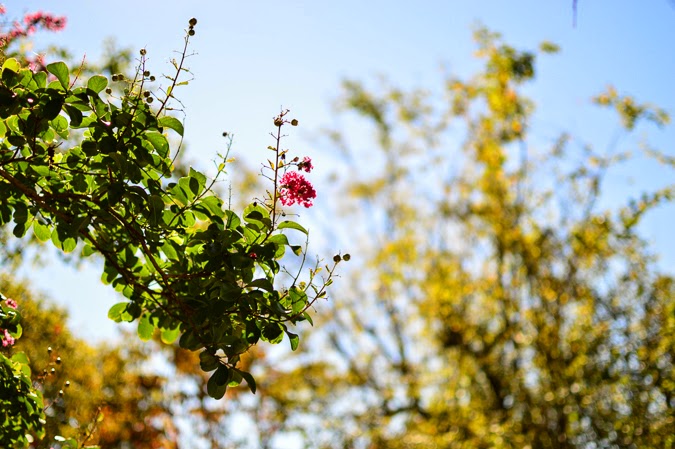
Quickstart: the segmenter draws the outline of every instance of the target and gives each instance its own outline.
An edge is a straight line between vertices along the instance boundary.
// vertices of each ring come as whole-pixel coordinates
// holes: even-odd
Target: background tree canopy
[[[346,192],[338,207],[353,222],[369,222],[357,255],[362,268],[350,273],[350,287],[323,312],[304,352],[283,368],[260,361],[262,376],[257,404],[237,403],[233,410],[248,409],[253,423],[265,418],[256,447],[277,447],[265,437],[268,428],[297,435],[306,447],[591,448],[652,448],[672,446],[675,421],[675,373],[673,369],[675,310],[673,278],[655,268],[653,253],[635,230],[646,212],[672,200],[673,186],[638,194],[616,210],[599,206],[604,176],[631,156],[614,148],[595,150],[579,138],[563,133],[547,147],[532,143],[529,136],[535,103],[521,94],[524,86],[536,75],[536,54],[506,45],[497,34],[481,29],[475,35],[483,69],[468,81],[448,76],[441,91],[407,91],[386,85],[370,88],[357,81],[345,81],[340,104],[346,113],[357,115],[371,126],[379,171],[361,170],[359,157],[344,134],[333,134],[348,167],[336,190]],[[669,123],[666,112],[610,90],[594,99],[598,106],[613,111],[626,132]],[[447,144],[444,136],[460,129],[464,135],[461,154]],[[673,159],[650,149],[649,154],[668,166]],[[540,51],[555,54],[556,46],[544,42]]]

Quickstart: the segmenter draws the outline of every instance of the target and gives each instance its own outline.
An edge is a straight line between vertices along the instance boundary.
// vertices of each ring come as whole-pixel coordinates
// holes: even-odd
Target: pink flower
[[[303,170],[307,172],[308,174],[314,168],[312,164],[311,159],[310,157],[304,156],[303,161],[299,162],[297,166],[299,170]]]
[[[27,60],[29,68],[30,68],[32,72],[36,73],[40,71],[44,71],[46,66],[45,62],[44,55],[38,55],[33,59],[29,59]]]
[[[316,192],[311,183],[306,180],[303,175],[295,171],[291,171],[284,174],[281,179],[279,193],[281,203],[286,206],[292,205],[295,203],[302,204],[307,208],[312,206],[312,199],[316,198]]]
[[[14,300],[10,298],[6,299],[6,305],[11,308],[13,309],[17,309],[18,305],[18,303]]]
[[[4,329],[4,335],[0,335],[0,337],[2,340],[2,346],[5,347],[13,345],[15,342],[15,338],[12,337],[7,329]]]
[[[58,17],[51,14],[38,11],[39,12],[25,14],[23,19],[24,25],[17,21],[13,21],[13,28],[9,31],[5,33],[0,33],[0,47],[5,47],[11,44],[16,39],[33,34],[41,27],[50,31],[59,31],[65,28],[66,24],[66,17],[62,16]],[[0,4],[0,15],[4,15],[6,12],[5,6]]]

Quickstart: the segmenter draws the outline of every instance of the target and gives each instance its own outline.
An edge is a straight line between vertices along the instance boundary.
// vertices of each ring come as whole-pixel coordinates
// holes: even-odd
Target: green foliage
[[[171,380],[147,369],[150,357],[158,352],[158,344],[150,343],[141,345],[133,334],[125,335],[118,345],[103,344],[96,345],[72,335],[67,325],[67,314],[44,298],[38,298],[25,284],[3,275],[0,279],[0,290],[17,302],[23,325],[23,333],[14,345],[3,348],[2,355],[22,362],[26,373],[30,372],[30,384],[44,405],[45,410],[37,427],[30,428],[23,426],[20,439],[5,434],[0,440],[1,447],[46,449],[67,444],[74,448],[89,447],[94,444],[113,449],[129,447],[144,449],[165,445],[174,438],[177,425],[172,419],[171,402],[165,391]],[[33,440],[30,446],[24,443],[29,438]],[[187,400],[194,400],[189,394]],[[21,416],[17,413],[10,416]]]
[[[26,432],[36,432],[39,437],[44,434],[43,426],[45,421],[43,398],[41,392],[35,389],[32,383],[31,374],[28,357],[22,352],[16,352],[10,357],[0,352],[0,442],[15,442],[21,444],[27,443]],[[4,296],[0,293],[0,330],[8,330],[13,338],[19,338],[22,332],[21,325],[21,314],[16,310],[6,305]]]
[[[4,59],[0,79],[0,226],[12,226],[12,234],[19,239],[32,233],[38,242],[50,242],[60,250],[81,257],[99,256],[103,262],[102,281],[121,293],[127,300],[110,308],[108,316],[115,321],[138,322],[138,337],[148,342],[157,332],[167,344],[179,338],[180,347],[210,355],[208,361],[200,364],[207,372],[216,369],[207,386],[208,393],[219,400],[228,388],[245,380],[253,393],[256,388],[252,376],[237,367],[241,356],[261,340],[277,344],[288,334],[293,348],[298,346],[298,336],[288,330],[288,326],[310,319],[307,310],[317,298],[324,296],[337,261],[317,286],[313,269],[310,282],[296,285],[301,272],[291,276],[293,283],[290,289],[277,288],[279,275],[290,274],[280,263],[287,247],[297,255],[304,255],[303,245],[292,245],[282,232],[285,228],[309,234],[303,226],[290,220],[281,222],[279,172],[300,164],[283,164],[286,151],[280,148],[281,126],[298,123],[284,119],[285,111],[273,120],[277,131],[275,164],[270,162],[274,192],[264,201],[247,206],[241,215],[227,209],[212,186],[224,172],[227,161],[224,157],[213,180],[192,167],[182,176],[175,176],[174,157],[171,150],[170,133],[183,137],[183,123],[166,113],[177,86],[187,83],[178,79],[187,71],[183,66],[189,39],[195,33],[191,24],[180,61],[174,61],[176,72],[163,97],[152,92],[153,77],[146,69],[146,52],[142,49],[140,64],[133,79],[118,73],[111,78],[122,89],[110,89],[107,77],[96,75],[83,79],[62,61],[46,65],[47,73],[32,71],[13,58]],[[40,417],[40,407],[26,407],[16,432],[40,431],[33,411]],[[17,363],[6,360],[5,378],[15,371],[23,373],[20,381],[30,385],[30,377]],[[29,404],[24,396],[19,396],[23,404]],[[156,110],[150,105],[159,99]]]

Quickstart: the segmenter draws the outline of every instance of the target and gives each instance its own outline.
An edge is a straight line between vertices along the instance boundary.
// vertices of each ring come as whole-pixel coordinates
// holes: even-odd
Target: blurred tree
[[[34,382],[38,382],[45,398],[47,420],[45,440],[34,442],[34,448],[48,448],[52,446],[54,436],[73,437],[83,444],[99,444],[104,448],[175,448],[176,427],[163,392],[167,379],[152,372],[147,363],[151,354],[150,347],[142,347],[130,335],[117,345],[93,345],[72,335],[66,324],[67,316],[63,310],[45,300],[37,299],[25,284],[14,281],[4,275],[0,279],[0,290],[17,302],[23,317],[23,334],[13,347],[3,348],[6,353],[22,351],[30,355],[30,364]]]
[[[520,51],[502,42],[500,36],[481,29],[477,32],[478,56],[486,62],[483,71],[468,81],[447,77],[443,99],[421,90],[410,92],[388,86],[374,91],[357,82],[345,82],[342,106],[365,120],[375,132],[377,144],[356,153],[339,132],[332,135],[346,162],[337,172],[334,195],[341,224],[358,223],[364,233],[353,258],[358,262],[339,298],[320,309],[317,326],[301,353],[291,358],[263,357],[252,364],[259,369],[257,401],[231,399],[231,408],[247,414],[252,431],[237,441],[233,429],[241,428],[241,417],[222,428],[221,441],[231,441],[239,447],[284,447],[283,435],[310,448],[663,448],[675,445],[675,287],[671,276],[658,273],[653,254],[636,230],[646,212],[673,198],[673,185],[629,200],[623,208],[604,208],[603,180],[609,168],[630,158],[614,146],[601,152],[564,133],[547,147],[530,130],[534,103],[522,95],[523,86],[535,77],[535,52]],[[609,90],[594,102],[617,111],[626,134],[649,122],[661,126],[669,121],[665,112]],[[648,152],[664,164],[673,166],[673,158]],[[451,142],[463,139],[462,152],[453,152]],[[544,42],[540,51],[554,53],[557,47]],[[350,226],[350,237],[360,228]]]

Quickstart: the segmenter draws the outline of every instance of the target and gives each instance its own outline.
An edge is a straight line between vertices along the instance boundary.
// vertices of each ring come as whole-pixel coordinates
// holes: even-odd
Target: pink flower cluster
[[[18,38],[25,37],[35,33],[40,27],[50,31],[60,31],[64,29],[66,25],[66,17],[62,16],[55,16],[49,13],[45,13],[40,11],[24,14],[23,24],[14,20],[12,29],[7,32],[0,31],[0,47],[6,47]],[[0,15],[6,14],[6,9],[4,5],[0,5]]]
[[[24,21],[30,34],[35,32],[35,26],[39,24],[49,31],[60,31],[64,29],[66,24],[66,19],[64,16],[58,17],[52,15],[41,11],[24,15]]]
[[[308,174],[314,168],[311,161],[311,158],[305,156],[301,162],[298,162],[297,166],[299,170],[303,170],[307,172]]]
[[[15,338],[11,336],[11,335],[7,329],[2,330],[1,328],[0,331],[0,339],[2,339],[2,346],[5,347],[13,345],[15,342]]]
[[[13,345],[15,342],[15,338],[11,335],[7,329],[0,329],[0,338],[2,341],[2,346],[5,347]],[[7,307],[9,307],[13,309],[17,309],[18,303],[14,300],[8,297],[5,301]]]
[[[296,203],[301,204],[307,208],[313,205],[312,201],[316,196],[316,191],[310,182],[305,179],[303,175],[295,171],[291,171],[284,174],[280,181],[279,195],[281,203],[285,206],[290,206]],[[310,167],[307,171],[311,168],[311,161],[309,161]]]

